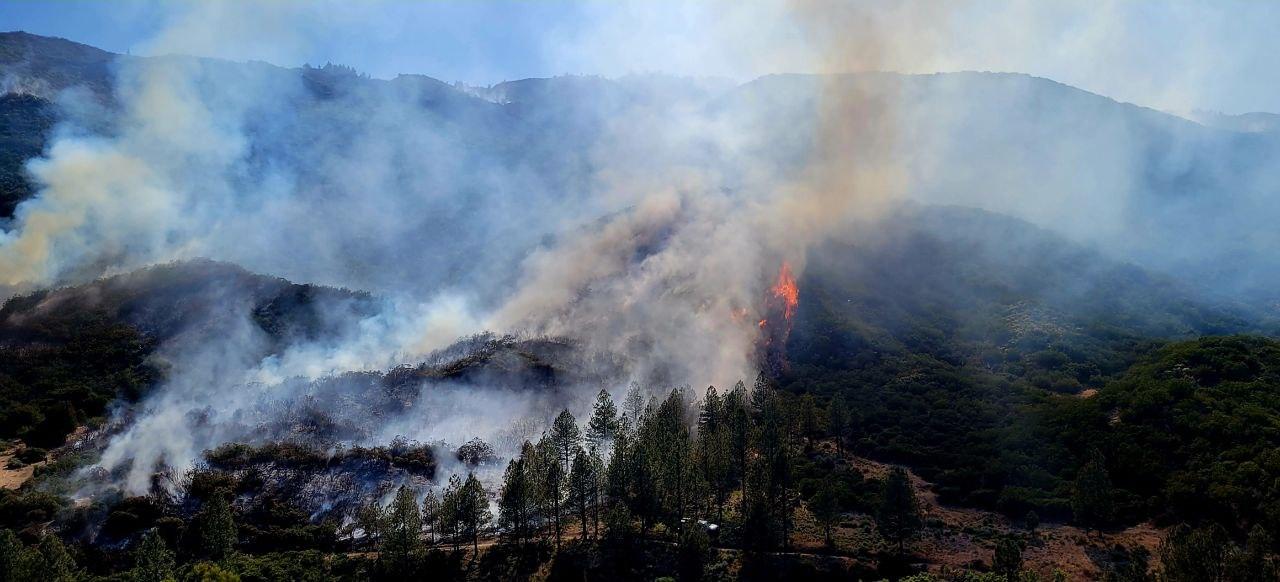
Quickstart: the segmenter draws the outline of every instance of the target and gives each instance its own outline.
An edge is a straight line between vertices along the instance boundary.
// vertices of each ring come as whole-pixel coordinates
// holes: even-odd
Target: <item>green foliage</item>
[[[877,527],[884,538],[897,546],[898,555],[904,552],[905,542],[915,536],[922,525],[919,504],[907,473],[902,467],[893,467],[887,476],[882,487],[880,504],[876,514]]]
[[[210,562],[200,562],[191,566],[187,573],[183,578],[183,582],[241,582],[241,577],[237,574],[214,563]]]
[[[224,559],[234,551],[237,540],[237,530],[230,505],[227,499],[228,493],[213,494],[205,503],[203,508],[193,521],[193,530],[197,538],[197,547],[200,555],[214,560]]]
[[[42,580],[52,582],[72,582],[78,579],[79,574],[76,564],[61,541],[54,535],[44,535],[36,546],[26,548],[20,552],[13,574],[13,580]]]
[[[395,497],[385,513],[384,522],[381,530],[380,549],[380,560],[387,564],[390,572],[406,575],[411,573],[413,564],[421,549],[420,537],[422,529],[422,520],[414,489],[402,485],[397,490]]]
[[[146,533],[143,537],[134,555],[134,565],[132,576],[138,582],[163,582],[174,579],[175,567],[175,557],[158,532],[153,530]]]
[[[567,502],[576,512],[581,528],[581,539],[586,540],[588,535],[591,513],[594,507],[598,485],[598,477],[594,466],[586,451],[579,450],[573,460],[568,479],[568,495]]]
[[[840,517],[839,506],[839,501],[835,487],[825,480],[809,503],[809,508],[815,519],[823,530],[825,542],[829,546],[833,546],[832,531],[833,527]]]
[[[1017,580],[1023,564],[1023,552],[1024,546],[1022,541],[1012,536],[1005,536],[998,541],[995,549],[992,568],[994,572],[1000,575],[1008,582],[1013,582]]]
[[[145,361],[154,344],[133,328],[110,320],[101,314],[86,313],[60,319],[50,318],[28,328],[9,326],[0,331],[0,438],[20,438],[32,445],[42,447],[60,446],[68,434],[79,424],[103,414],[107,405],[118,397],[137,398],[156,380],[156,373]],[[0,320],[8,315],[15,298],[0,311]],[[27,345],[9,345],[4,340],[21,342]]]
[[[617,409],[608,392],[603,389],[598,393],[585,434],[585,438],[589,446],[594,449],[599,448],[602,443],[612,440],[620,428],[620,422]]]
[[[10,529],[0,529],[0,582],[19,582],[17,575],[17,568],[23,549],[23,545],[16,535]]]
[[[1111,524],[1114,518],[1114,493],[1104,457],[1096,449],[1090,453],[1089,459],[1080,470],[1073,489],[1072,505],[1076,521],[1089,527],[1104,527]]]
[[[507,536],[518,542],[524,542],[531,534],[532,521],[535,516],[535,486],[527,469],[528,457],[533,454],[532,445],[526,441],[521,456],[510,461],[506,470],[499,503],[499,524]]]

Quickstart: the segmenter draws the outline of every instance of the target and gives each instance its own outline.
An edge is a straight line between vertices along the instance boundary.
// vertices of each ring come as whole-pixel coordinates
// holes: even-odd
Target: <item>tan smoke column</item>
[[[804,56],[778,58],[778,64],[794,71],[819,72],[811,112],[814,137],[807,157],[794,174],[751,176],[729,192],[726,177],[704,168],[666,177],[667,183],[611,183],[611,188],[640,192],[631,209],[529,259],[523,287],[489,322],[493,327],[524,327],[536,332],[577,336],[598,347],[631,355],[636,361],[636,375],[652,383],[726,384],[753,375],[760,312],[766,291],[784,260],[799,274],[807,248],[838,230],[875,217],[902,194],[907,184],[896,157],[894,92],[875,76],[854,78],[843,74],[906,67],[932,50],[928,39],[946,24],[945,6],[930,3],[832,2],[797,1],[784,11],[803,32],[809,47],[779,47],[779,54]],[[673,125],[699,128],[718,151],[732,152],[738,143],[752,140],[748,120],[769,118],[767,106],[752,104],[745,116],[711,120],[697,116]],[[613,156],[606,151],[597,156],[608,164],[639,164],[635,157]],[[749,40],[758,36],[738,31],[722,31],[717,37]],[[757,165],[748,159],[737,167],[750,174]],[[745,19],[738,15],[725,21],[741,24]],[[752,26],[767,27],[774,23],[753,21]],[[728,10],[753,11],[747,7],[724,7]],[[613,180],[627,172],[608,173]]]

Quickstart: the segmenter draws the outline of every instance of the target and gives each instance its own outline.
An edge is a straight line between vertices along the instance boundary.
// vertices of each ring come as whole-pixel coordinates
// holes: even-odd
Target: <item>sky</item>
[[[575,74],[619,75],[656,72],[696,76],[721,76],[743,81],[768,73],[799,72],[810,62],[805,29],[788,19],[791,4],[825,4],[809,0],[751,2],[650,0],[645,2],[518,0],[472,1],[440,0],[428,2],[220,2],[220,10],[200,10],[200,19],[177,28],[184,37],[204,37],[202,56],[265,61],[287,66],[332,62],[349,65],[380,79],[411,72],[480,86],[520,78]],[[1125,101],[1176,112],[1204,109],[1233,113],[1280,110],[1280,70],[1272,60],[1280,51],[1280,3],[1244,0],[1147,2],[1143,1],[968,0],[946,22],[924,30],[931,57],[910,59],[903,72],[974,70],[1021,72],[1046,77]],[[175,43],[156,41],[160,30],[174,31],[173,22],[190,16],[192,3],[145,0],[39,2],[27,0],[0,0],[0,28],[63,37],[113,51],[147,56]]]

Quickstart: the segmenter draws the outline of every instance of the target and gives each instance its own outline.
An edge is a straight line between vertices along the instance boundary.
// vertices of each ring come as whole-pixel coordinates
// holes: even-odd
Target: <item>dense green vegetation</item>
[[[109,403],[120,397],[130,400],[138,398],[154,381],[157,372],[147,364],[146,358],[154,344],[130,326],[115,322],[99,314],[89,313],[63,319],[45,319],[40,325],[23,330],[23,341],[10,343],[0,341],[0,438],[21,438],[32,446],[45,447],[60,446],[67,435],[77,426],[102,415]]]

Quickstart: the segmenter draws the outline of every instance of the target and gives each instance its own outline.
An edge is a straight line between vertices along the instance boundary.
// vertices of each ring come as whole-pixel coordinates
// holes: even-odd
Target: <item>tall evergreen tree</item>
[[[145,533],[134,555],[135,565],[132,572],[133,579],[139,582],[164,582],[174,579],[175,559],[174,555],[158,532],[153,529]]]
[[[731,478],[737,481],[741,487],[740,495],[744,501],[747,497],[747,485],[746,472],[748,465],[748,455],[751,437],[751,416],[748,409],[748,395],[743,381],[738,381],[733,389],[725,399],[723,408],[725,412],[728,445],[732,460],[731,468],[733,473]]]
[[[714,385],[708,387],[704,397],[698,420],[698,429],[699,435],[710,434],[716,432],[719,428],[722,420],[723,410],[723,404]]]
[[[528,539],[531,533],[530,529],[534,512],[533,507],[536,503],[534,485],[526,468],[527,461],[523,455],[510,462],[504,475],[504,481],[499,504],[499,519],[501,524],[517,542],[523,542]]]
[[[881,491],[881,498],[876,517],[877,526],[883,537],[896,545],[899,556],[905,552],[905,542],[915,536],[922,524],[918,501],[906,470],[900,467],[893,467],[887,477]]]
[[[833,528],[840,518],[838,498],[835,490],[829,481],[824,481],[810,501],[808,508],[823,531],[825,543],[829,547],[833,547]]]
[[[545,435],[535,447],[534,475],[536,475],[541,509],[543,516],[550,519],[554,529],[557,549],[562,538],[562,527],[561,518],[563,514],[563,500],[566,475],[559,461],[559,448]]]
[[[772,383],[768,378],[763,371],[759,371],[750,394],[750,402],[753,410],[757,415],[765,413],[764,412],[775,395]]]
[[[398,488],[392,501],[387,510],[380,547],[380,559],[390,567],[391,571],[403,575],[409,574],[412,570],[412,565],[420,549],[420,537],[422,529],[422,518],[414,490],[403,485]]]
[[[618,411],[607,391],[603,389],[597,394],[597,399],[593,407],[593,412],[586,429],[585,438],[591,449],[599,449],[605,442],[612,441],[619,428]]]
[[[429,544],[435,544],[438,533],[438,526],[441,508],[441,500],[434,490],[429,488],[426,493],[422,502],[422,519],[424,527],[428,536],[427,539]]]
[[[806,448],[812,445],[812,441],[820,435],[820,426],[816,401],[812,394],[807,393],[801,396],[796,412],[799,434],[804,440]]]
[[[478,539],[480,534],[489,524],[492,520],[487,494],[479,480],[473,474],[469,474],[461,489],[460,510],[461,532],[464,536],[470,538],[473,544],[473,551],[478,554]]]
[[[443,492],[441,499],[441,507],[439,513],[439,527],[442,538],[451,540],[454,551],[458,549],[461,537],[462,523],[464,517],[465,505],[463,486],[463,482],[460,476],[455,474],[451,476]]]
[[[579,450],[572,463],[568,480],[568,503],[576,511],[581,527],[581,537],[584,541],[587,538],[590,523],[589,518],[595,493],[597,489],[596,476],[592,462],[585,451]]]
[[[356,512],[355,521],[358,527],[363,530],[365,543],[371,545],[378,543],[381,536],[383,521],[383,510],[377,499],[372,499],[367,502],[360,505]]]
[[[231,554],[237,541],[237,530],[230,505],[227,499],[230,495],[230,491],[220,490],[212,495],[203,508],[194,520],[199,542],[199,550],[202,555],[214,560],[222,560]]]
[[[624,397],[623,406],[624,416],[632,429],[637,428],[646,405],[646,400],[642,389],[638,383],[632,381]]]
[[[828,433],[835,441],[838,452],[843,453],[844,444],[849,427],[850,420],[848,407],[843,395],[838,394],[829,402],[827,413]]]
[[[549,437],[555,448],[562,473],[567,474],[574,454],[580,446],[581,433],[572,414],[566,408],[555,419],[549,432]]]
[[[1072,507],[1076,520],[1087,528],[1100,528],[1111,524],[1114,517],[1114,494],[1110,478],[1105,463],[1105,459],[1100,451],[1093,449],[1090,453],[1089,458],[1079,471],[1073,488]]]

